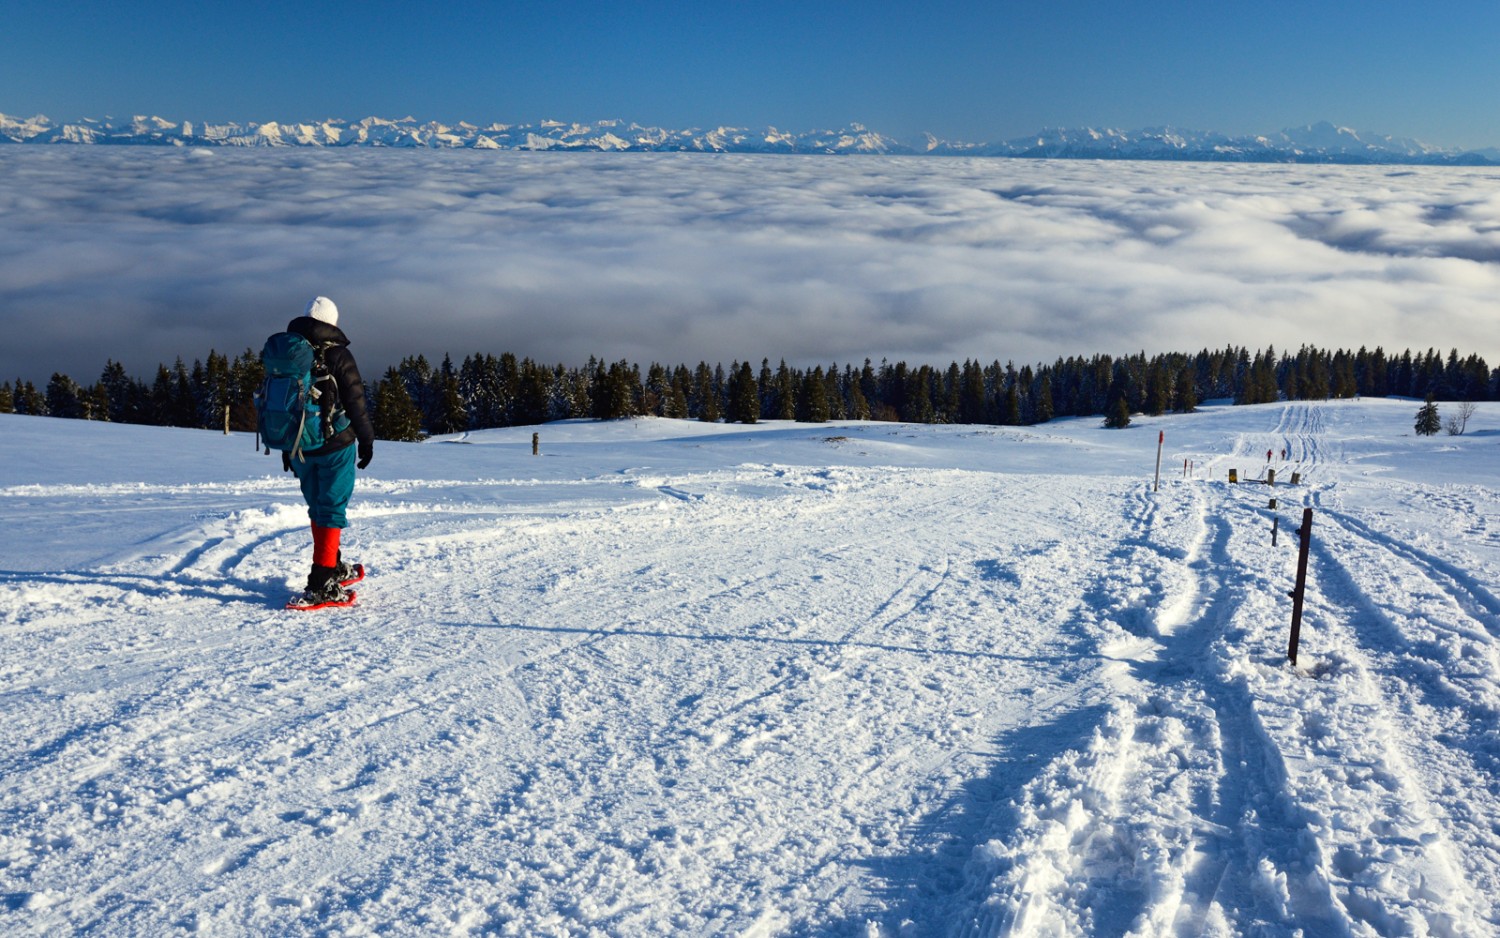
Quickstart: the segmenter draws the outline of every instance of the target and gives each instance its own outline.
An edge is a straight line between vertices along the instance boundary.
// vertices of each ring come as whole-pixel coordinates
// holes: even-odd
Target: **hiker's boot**
[[[350,563],[344,559],[340,550],[335,567],[335,578],[341,586],[347,587],[362,580],[365,574],[362,564]]]
[[[288,608],[308,610],[337,606],[353,605],[355,594],[345,588],[336,578],[338,567],[314,565],[309,575],[307,586],[300,597],[295,597],[287,603]]]

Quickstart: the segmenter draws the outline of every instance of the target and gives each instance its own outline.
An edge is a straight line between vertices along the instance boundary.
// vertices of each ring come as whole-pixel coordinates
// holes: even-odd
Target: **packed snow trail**
[[[1483,436],[1460,440],[1450,469],[1395,428],[1410,424],[1403,402],[1220,408],[1114,433],[1080,420],[1023,430],[849,424],[712,427],[667,421],[551,425],[546,457],[529,457],[529,430],[467,434],[464,445],[386,446],[357,493],[346,549],[371,569],[355,609],[296,615],[278,609],[307,563],[307,524],[293,485],[215,435],[0,417],[22,457],[0,472],[0,509],[14,538],[0,549],[0,739],[0,929],[13,934],[1023,935],[1483,935],[1496,931],[1500,644],[1498,487],[1469,477],[1493,455]],[[1283,662],[1294,524],[1304,502],[1319,513],[1300,668]],[[1226,469],[1273,448],[1308,479],[1279,495],[1283,538],[1272,548],[1267,487],[1225,485]],[[1147,477],[1157,427],[1207,469],[1153,491]],[[67,456],[102,441],[123,455],[113,469]],[[86,544],[58,535],[59,511],[76,513]]]

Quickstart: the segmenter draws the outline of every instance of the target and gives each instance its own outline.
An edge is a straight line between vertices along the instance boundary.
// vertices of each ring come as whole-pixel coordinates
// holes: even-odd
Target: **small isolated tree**
[[[1418,435],[1429,436],[1437,434],[1443,427],[1433,395],[1429,393],[1424,404],[1417,413],[1415,423],[1415,431]]]
[[[1104,426],[1108,428],[1117,429],[1128,427],[1131,421],[1129,405],[1124,397],[1118,397],[1106,415]]]

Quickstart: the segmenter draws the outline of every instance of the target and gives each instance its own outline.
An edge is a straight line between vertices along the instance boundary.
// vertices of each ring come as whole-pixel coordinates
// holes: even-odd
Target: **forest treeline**
[[[548,366],[509,354],[475,354],[455,365],[449,356],[435,367],[422,356],[409,357],[366,386],[378,437],[395,440],[572,418],[612,419],[648,415],[716,422],[864,420],[1031,426],[1064,416],[1101,416],[1112,426],[1128,425],[1131,415],[1192,411],[1203,400],[1230,399],[1240,404],[1363,396],[1403,396],[1450,401],[1500,400],[1500,369],[1492,371],[1480,356],[1438,352],[1328,351],[1305,345],[1295,353],[1229,347],[1212,352],[1060,358],[1050,364],[951,363],[945,368],[886,361],[798,368],[768,362],[665,367],[590,359],[584,367]],[[22,380],[0,384],[0,412],[175,427],[255,429],[253,394],[263,378],[258,354],[249,349],[233,358],[214,351],[192,364],[159,365],[151,382],[129,376],[120,362],[108,361],[98,380],[86,386],[58,372],[41,391]]]

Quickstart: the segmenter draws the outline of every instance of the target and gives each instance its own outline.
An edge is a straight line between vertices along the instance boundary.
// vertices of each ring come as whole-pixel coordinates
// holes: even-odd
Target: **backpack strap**
[[[331,403],[325,407],[320,407],[320,427],[325,442],[334,436],[333,426],[335,409],[342,409],[341,392],[336,377],[327,366],[324,357],[327,350],[336,347],[338,343],[331,341],[314,345],[314,383],[313,394],[315,400],[324,396],[316,387],[325,379],[329,382],[333,390]]]

